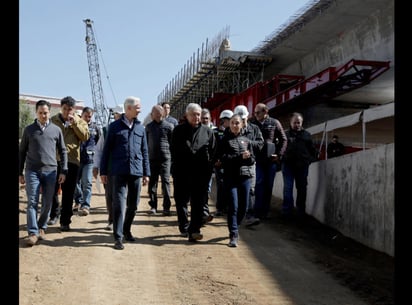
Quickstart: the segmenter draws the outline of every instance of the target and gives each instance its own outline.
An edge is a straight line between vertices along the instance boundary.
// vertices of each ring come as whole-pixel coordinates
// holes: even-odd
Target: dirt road
[[[26,200],[24,190],[20,190],[19,241],[19,305],[65,305],[80,304],[119,305],[230,305],[267,305],[271,304],[292,305],[330,305],[393,304],[393,259],[352,242],[311,220],[304,224],[283,222],[278,219],[275,202],[272,218],[251,229],[241,228],[238,248],[227,248],[228,235],[225,217],[216,218],[202,229],[204,239],[196,243],[190,243],[179,234],[174,206],[172,206],[172,216],[148,215],[149,206],[145,190],[131,231],[138,239],[133,243],[126,243],[123,251],[114,250],[112,232],[104,230],[107,218],[103,194],[94,189],[91,214],[87,216],[73,216],[70,232],[60,232],[58,224],[48,227],[47,240],[41,241],[34,247],[26,247]],[[215,205],[211,202],[212,212]]]

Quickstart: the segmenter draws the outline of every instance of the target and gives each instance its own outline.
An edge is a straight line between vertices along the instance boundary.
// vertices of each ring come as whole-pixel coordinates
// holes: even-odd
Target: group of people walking
[[[93,110],[85,106],[81,117],[75,113],[75,100],[69,96],[62,99],[60,113],[50,118],[50,103],[43,100],[36,102],[36,121],[25,128],[20,145],[19,175],[21,184],[25,184],[28,201],[27,217],[28,245],[33,247],[39,239],[44,239],[48,225],[53,225],[60,219],[60,231],[69,231],[74,202],[79,215],[86,216],[90,213],[91,183],[92,177],[99,178],[104,185],[108,215],[107,230],[112,230],[114,239],[114,249],[124,250],[124,241],[133,242],[132,225],[140,200],[141,189],[146,185],[149,196],[150,214],[157,214],[159,206],[157,192],[159,177],[161,184],[163,216],[171,216],[171,179],[173,184],[173,196],[176,209],[178,231],[192,243],[203,239],[202,227],[213,218],[209,210],[208,202],[213,172],[216,180],[217,195],[215,216],[227,216],[228,247],[237,247],[239,240],[239,228],[243,221],[248,226],[258,225],[262,219],[268,218],[276,172],[282,170],[284,185],[282,216],[292,217],[294,210],[293,188],[295,182],[297,191],[296,208],[298,217],[305,217],[306,188],[309,165],[318,157],[310,133],[302,128],[303,116],[297,112],[291,115],[289,129],[285,131],[280,121],[269,116],[269,110],[264,103],[257,104],[250,120],[248,109],[243,105],[222,111],[219,117],[219,127],[210,124],[210,112],[196,103],[187,104],[183,118],[179,121],[170,116],[170,104],[154,105],[151,110],[151,122],[145,126],[137,119],[142,107],[139,97],[129,96],[114,112],[114,120],[100,132],[91,121]],[[36,214],[41,192],[42,198],[40,217]],[[58,191],[61,186],[62,202],[58,203]],[[207,114],[209,122],[205,122]]]

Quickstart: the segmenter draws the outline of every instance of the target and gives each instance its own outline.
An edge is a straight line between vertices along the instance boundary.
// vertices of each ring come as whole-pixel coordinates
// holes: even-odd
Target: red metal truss
[[[332,98],[366,85],[390,68],[390,61],[379,61],[357,60],[353,59],[339,67],[330,67],[286,89],[271,97],[266,98],[263,102],[267,104],[270,109],[300,97],[304,98],[303,94],[308,97],[315,96],[319,99]]]
[[[290,102],[300,100],[306,103],[320,102],[329,99],[333,98],[366,85],[386,71],[390,68],[390,61],[378,61],[360,60],[352,59],[342,66],[336,67],[329,67],[306,79],[302,76],[298,75],[286,75],[282,74],[276,75],[268,81],[256,83],[242,92],[233,95],[225,94],[220,95],[207,101],[206,105],[210,110],[215,121],[221,111],[225,109],[232,109],[237,105],[246,105],[251,113],[256,104],[262,102],[266,104],[271,109],[276,108],[282,108]]]

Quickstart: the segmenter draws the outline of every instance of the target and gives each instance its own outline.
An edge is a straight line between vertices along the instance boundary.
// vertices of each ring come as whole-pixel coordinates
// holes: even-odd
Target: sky
[[[85,19],[91,19],[97,44],[100,71],[104,100],[108,108],[122,103],[127,96],[141,97],[142,111],[138,118],[143,121],[158,101],[158,97],[170,81],[175,78],[187,62],[207,41],[212,41],[224,28],[229,27],[231,50],[240,51],[251,51],[309,3],[314,1],[308,0],[257,0],[253,1],[237,0],[210,0],[206,1],[184,0],[153,0],[149,1],[129,0],[59,0],[19,0],[19,94],[35,95],[58,98],[70,95],[77,100],[83,101],[86,106],[93,107],[85,38],[86,28]]]

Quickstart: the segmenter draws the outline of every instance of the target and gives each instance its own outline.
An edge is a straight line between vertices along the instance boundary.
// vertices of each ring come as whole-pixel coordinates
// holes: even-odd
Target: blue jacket
[[[88,164],[93,163],[93,157],[95,152],[95,148],[99,138],[101,136],[101,132],[96,123],[92,122],[88,124],[90,137],[87,141],[85,141],[81,142],[80,147],[80,163],[84,164]]]
[[[141,177],[151,175],[150,171],[148,149],[145,129],[139,120],[135,119],[131,128],[129,128],[127,120],[123,114],[121,118],[111,123],[108,129],[107,137],[105,141],[100,163],[100,175],[107,175],[110,170],[111,175],[132,175]],[[110,163],[111,168],[108,167]]]

